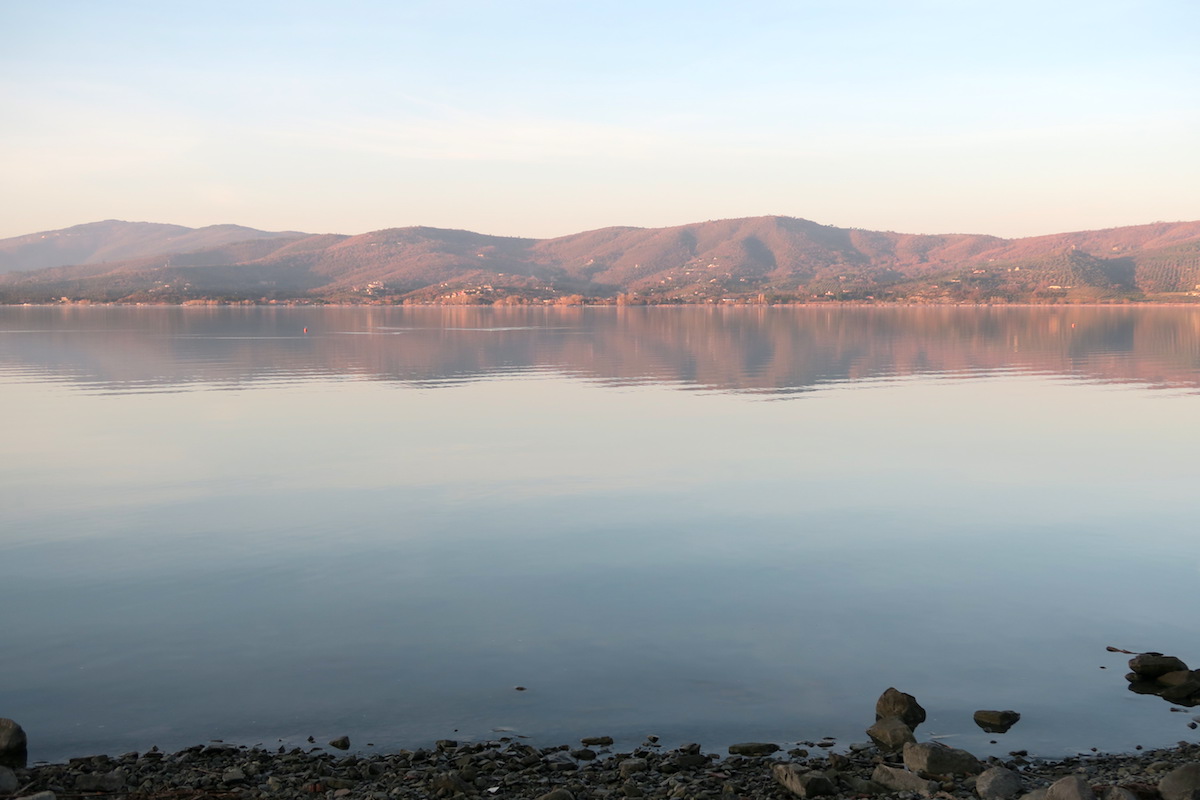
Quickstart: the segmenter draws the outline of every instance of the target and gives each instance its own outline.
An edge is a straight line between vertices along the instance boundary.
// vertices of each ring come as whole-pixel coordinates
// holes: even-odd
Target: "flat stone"
[[[1155,652],[1149,652],[1136,655],[1129,662],[1130,670],[1143,679],[1156,679],[1160,676],[1171,672],[1188,670],[1187,665],[1181,660],[1173,656],[1168,656]]]
[[[95,791],[106,792],[115,792],[125,787],[125,775],[119,771],[115,770],[109,773],[99,774],[82,774],[77,776],[75,782],[75,790],[82,792],[91,792]]]
[[[57,800],[57,797],[55,793],[51,791],[41,791],[32,795],[28,795],[18,799],[19,800]]]
[[[982,800],[1008,800],[1017,796],[1021,792],[1023,783],[1018,773],[1003,767],[992,767],[980,773],[976,780],[975,791]]]
[[[1081,775],[1070,775],[1056,781],[1047,789],[1046,800],[1095,800],[1095,795],[1086,777]]]
[[[1176,768],[1170,772],[1159,781],[1158,788],[1164,800],[1200,800],[1200,763],[1193,763]]]
[[[777,744],[771,743],[747,742],[749,743],[740,743],[729,746],[728,751],[731,755],[754,756],[762,756],[772,754],[780,749]]]
[[[891,686],[881,694],[876,704],[876,721],[891,717],[900,718],[910,729],[914,730],[926,720],[926,712],[912,695],[900,691]]]
[[[865,731],[879,749],[885,752],[900,752],[906,743],[912,743],[916,741],[912,730],[900,717],[887,717],[879,720]]]
[[[27,763],[27,737],[22,727],[10,718],[0,718],[0,766],[16,769],[24,768]]]
[[[931,796],[939,790],[939,785],[935,782],[924,779],[912,772],[882,764],[875,767],[871,777],[872,781],[890,790],[900,792],[914,792],[927,796]]]
[[[943,776],[952,774],[975,775],[983,771],[983,766],[975,756],[966,751],[934,743],[912,743],[904,745],[903,754],[905,766],[914,772],[921,771],[930,774]]]
[[[581,744],[588,746],[608,746],[612,745],[614,741],[611,736],[598,736],[596,737],[588,737],[581,739]]]
[[[247,778],[244,772],[241,768],[234,767],[225,771],[222,775],[221,781],[227,784],[238,783],[242,783],[246,782]]]
[[[837,793],[837,788],[831,780],[821,773],[802,770],[793,764],[776,763],[772,767],[772,775],[776,781],[797,796],[804,798],[833,795]]]

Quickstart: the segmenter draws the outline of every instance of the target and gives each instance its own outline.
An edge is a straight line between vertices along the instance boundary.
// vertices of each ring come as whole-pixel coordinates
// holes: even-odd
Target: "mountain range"
[[[230,224],[200,228],[111,220],[0,240],[0,302],[102,301],[106,302],[275,301],[474,304],[580,302],[656,303],[866,301],[953,302],[1105,302],[1200,299],[1200,222],[1170,222],[1015,239],[973,234],[920,235],[827,226],[799,218],[771,216],[711,221],[666,228],[612,227],[550,239],[504,237],[429,227],[391,228],[358,235],[269,232]]]

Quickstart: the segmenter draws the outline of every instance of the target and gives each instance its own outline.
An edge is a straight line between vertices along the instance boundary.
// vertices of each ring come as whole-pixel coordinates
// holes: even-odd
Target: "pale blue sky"
[[[668,2],[505,0],[286,2],[0,0],[0,238],[108,218],[204,225],[229,221],[263,228],[348,233],[419,224],[543,238],[611,225],[659,226],[768,213],[803,217],[828,224],[921,233],[984,232],[1006,237],[1200,217],[1200,3],[1190,0],[1055,2],[944,0],[767,0]]]

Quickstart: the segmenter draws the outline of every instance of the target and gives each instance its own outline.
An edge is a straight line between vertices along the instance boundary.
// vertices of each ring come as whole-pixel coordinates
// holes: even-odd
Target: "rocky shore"
[[[895,757],[866,744],[845,754],[797,750],[785,754],[769,742],[735,745],[727,756],[704,752],[699,744],[663,751],[650,742],[628,753],[610,752],[602,736],[574,746],[535,748],[513,740],[461,745],[445,740],[432,749],[369,755],[336,755],[328,750],[275,752],[214,743],[167,754],[154,751],[72,759],[69,763],[0,770],[0,797],[60,800],[109,797],[175,800],[324,797],[375,800],[414,798],[523,798],[551,800],[590,798],[692,798],[699,800],[811,797],[852,798],[979,798],[989,800],[1200,800],[1200,745],[1182,743],[1177,748],[1126,755],[1039,761],[1020,756],[966,765],[968,772],[937,773],[917,767],[914,745]],[[962,752],[927,743],[935,759]]]
[[[666,750],[653,736],[636,748],[617,751],[610,736],[585,737],[577,744],[538,748],[513,738],[467,743],[443,740],[431,748],[384,754],[355,754],[348,736],[310,747],[273,750],[214,742],[168,754],[156,750],[75,758],[64,764],[27,765],[25,734],[14,721],[0,718],[0,797],[33,800],[74,800],[109,797],[136,800],[274,800],[322,797],[331,800],[397,800],[437,798],[560,800],[644,798],[651,799],[734,800],[756,798],[929,798],[995,800],[1200,800],[1200,743],[1181,742],[1173,748],[1124,754],[1041,760],[1020,751],[980,760],[971,753],[915,736],[927,714],[914,697],[891,687],[877,699],[875,722],[866,732],[870,739],[838,753],[832,741],[811,742],[787,751],[767,741],[731,745],[726,753],[706,752],[699,743]],[[1199,701],[1200,676],[1174,658],[1142,653],[1131,660],[1130,684],[1157,684],[1155,693]],[[1019,712],[980,709],[974,716],[983,730],[1003,731],[1020,721]]]

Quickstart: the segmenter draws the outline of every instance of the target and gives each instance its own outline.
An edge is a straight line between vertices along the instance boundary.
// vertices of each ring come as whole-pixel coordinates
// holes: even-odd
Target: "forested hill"
[[[526,303],[547,302],[807,302],[836,300],[934,302],[1105,302],[1135,300],[1200,300],[1200,221],[1153,224],[1016,239],[974,234],[919,235],[832,227],[801,219],[771,216],[705,222],[667,228],[612,227],[541,241],[425,227],[385,229],[355,236],[265,232],[231,225],[201,228],[109,221],[0,241],[0,300],[11,303],[74,300],[144,302],[304,300],[346,302]]]

